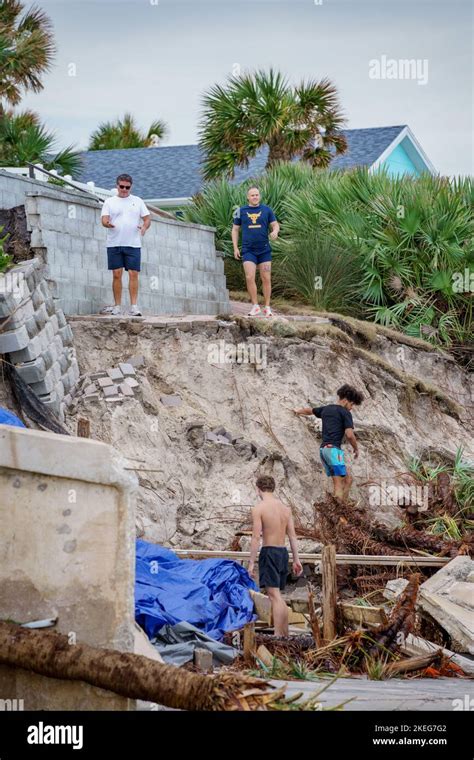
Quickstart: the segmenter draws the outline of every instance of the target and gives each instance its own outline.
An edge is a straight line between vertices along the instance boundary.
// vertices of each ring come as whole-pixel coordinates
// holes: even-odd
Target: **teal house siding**
[[[387,158],[380,166],[382,168],[386,170],[390,176],[401,176],[405,174],[415,176],[419,176],[419,172],[407,154],[404,148],[399,144],[394,149]]]

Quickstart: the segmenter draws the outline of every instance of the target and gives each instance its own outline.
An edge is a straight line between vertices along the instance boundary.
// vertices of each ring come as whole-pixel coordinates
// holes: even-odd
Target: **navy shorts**
[[[278,588],[283,591],[285,589],[288,573],[289,556],[288,551],[285,546],[263,546],[260,551],[259,558],[259,579],[260,587]]]
[[[141,248],[126,246],[115,246],[113,247],[107,247],[108,267],[109,270],[113,270],[121,268],[128,270],[140,271],[141,253]]]
[[[242,261],[245,262],[250,261],[256,264],[256,265],[272,261],[272,251],[269,245],[268,247],[260,250],[254,250],[242,247]]]

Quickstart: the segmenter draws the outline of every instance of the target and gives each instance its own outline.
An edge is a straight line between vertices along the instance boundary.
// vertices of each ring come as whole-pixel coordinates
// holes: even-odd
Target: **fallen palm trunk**
[[[31,630],[10,623],[0,622],[0,664],[19,667],[47,677],[85,682],[94,686],[108,690],[127,698],[145,700],[173,708],[191,711],[209,711],[266,710],[283,695],[284,689],[273,690],[265,680],[226,673],[218,676],[205,676],[188,672],[173,666],[163,665],[140,655],[96,648],[85,644],[69,645],[67,636],[55,632]]]

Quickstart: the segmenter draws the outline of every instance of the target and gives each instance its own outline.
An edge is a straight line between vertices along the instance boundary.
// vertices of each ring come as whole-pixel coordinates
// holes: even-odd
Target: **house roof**
[[[198,145],[182,145],[146,148],[88,151],[82,152],[83,164],[82,172],[78,178],[81,182],[93,181],[98,187],[113,188],[118,174],[127,173],[132,175],[134,182],[134,193],[146,199],[181,199],[188,198],[201,190],[203,181],[200,171],[202,155]],[[358,166],[372,166],[407,126],[398,126],[343,130],[348,143],[348,148],[345,154],[333,158],[331,168],[346,169]],[[233,181],[237,183],[259,175],[264,171],[268,149],[264,148],[258,152],[245,169],[237,169]]]

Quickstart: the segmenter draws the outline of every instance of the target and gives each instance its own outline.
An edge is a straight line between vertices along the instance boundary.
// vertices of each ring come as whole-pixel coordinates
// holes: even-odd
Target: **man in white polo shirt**
[[[104,308],[101,313],[117,315],[122,313],[121,305],[122,291],[122,275],[124,267],[129,274],[130,309],[129,314],[133,316],[141,316],[141,312],[137,304],[138,290],[138,274],[140,270],[141,248],[141,239],[150,225],[151,221],[150,213],[142,199],[137,196],[131,194],[132,178],[129,174],[122,174],[117,177],[117,195],[107,198],[102,206],[101,217],[102,225],[107,228],[107,245],[108,267],[113,273],[113,292],[115,305]]]

